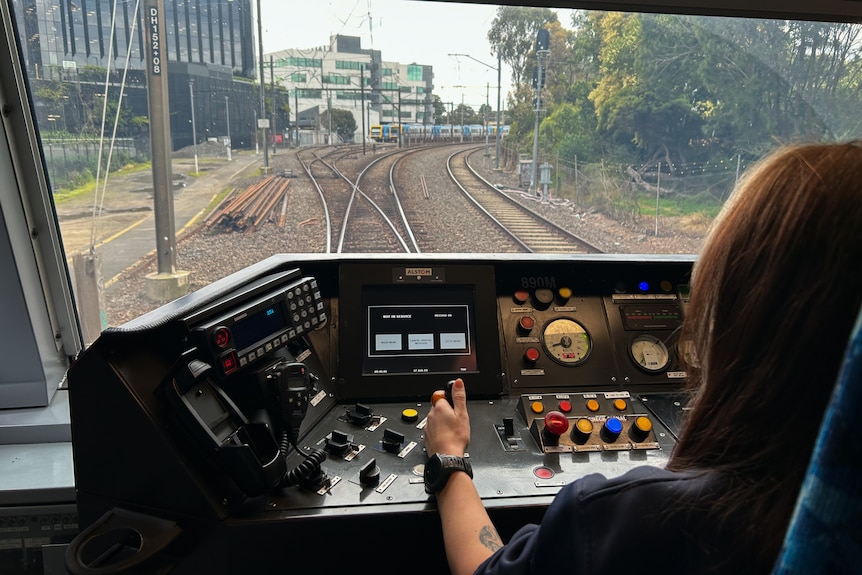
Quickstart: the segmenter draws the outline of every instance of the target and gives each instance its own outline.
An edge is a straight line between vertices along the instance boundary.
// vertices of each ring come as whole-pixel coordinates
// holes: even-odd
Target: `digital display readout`
[[[363,366],[363,374],[370,375],[464,373],[475,372],[477,364],[475,345],[475,324],[472,290],[453,285],[429,290],[400,290],[396,291],[366,289],[363,295],[366,305],[366,336]]]
[[[231,329],[235,347],[240,350],[250,347],[280,331],[289,327],[286,321],[282,301],[250,314],[234,323]]]

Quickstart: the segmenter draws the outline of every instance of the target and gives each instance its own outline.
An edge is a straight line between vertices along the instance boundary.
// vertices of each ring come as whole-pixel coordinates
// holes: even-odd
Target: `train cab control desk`
[[[457,376],[466,381],[472,433],[468,456],[477,489],[504,539],[526,522],[536,522],[561,486],[592,472],[616,476],[637,465],[664,466],[673,447],[683,405],[678,394],[684,375],[676,353],[676,337],[685,309],[692,258],[614,259],[538,256],[464,256],[296,258],[277,255],[103,334],[70,368],[69,384],[77,494],[81,527],[97,531],[119,526],[167,534],[145,559],[133,546],[122,554],[126,562],[154,560],[178,573],[282,573],[290,567],[317,572],[387,572],[421,566],[423,571],[447,571],[435,501],[425,490],[423,432],[431,394]],[[70,561],[87,563],[86,541],[80,542]]]

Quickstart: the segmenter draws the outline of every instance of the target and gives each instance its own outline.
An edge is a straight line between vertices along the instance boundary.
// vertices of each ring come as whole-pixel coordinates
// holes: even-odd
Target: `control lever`
[[[435,391],[432,395],[431,401],[432,405],[439,399],[446,399],[450,406],[454,408],[454,401],[452,395],[452,390],[455,380],[451,380],[447,382],[445,389],[442,393],[439,391]]]

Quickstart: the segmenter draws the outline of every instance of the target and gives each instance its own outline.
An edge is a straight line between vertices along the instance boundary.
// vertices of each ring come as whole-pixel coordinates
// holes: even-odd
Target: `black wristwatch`
[[[438,453],[431,456],[426,463],[424,469],[424,481],[426,493],[431,494],[438,492],[445,486],[450,476],[454,473],[459,471],[463,471],[472,479],[473,475],[472,468],[469,462],[464,457],[441,454]]]

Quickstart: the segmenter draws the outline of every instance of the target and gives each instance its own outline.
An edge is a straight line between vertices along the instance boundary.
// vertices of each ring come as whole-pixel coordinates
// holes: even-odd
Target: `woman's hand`
[[[424,438],[426,450],[429,455],[436,453],[463,456],[470,442],[470,431],[469,416],[467,412],[465,383],[458,377],[452,387],[453,406],[445,400],[437,399],[429,412],[424,433]],[[435,392],[435,396],[442,395],[442,392]]]

